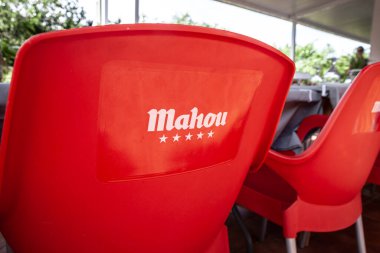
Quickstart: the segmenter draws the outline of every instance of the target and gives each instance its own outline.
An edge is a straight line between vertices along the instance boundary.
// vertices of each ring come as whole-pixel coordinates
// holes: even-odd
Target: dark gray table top
[[[0,106],[5,106],[7,102],[9,90],[10,84],[8,83],[0,83]]]
[[[279,124],[276,131],[275,139],[273,143],[272,148],[276,150],[292,150],[299,154],[303,149],[302,144],[295,131],[304,118],[310,115],[323,113],[322,104],[322,97],[327,97],[334,109],[350,84],[333,83],[324,83],[317,86],[302,86],[294,85],[290,88]]]

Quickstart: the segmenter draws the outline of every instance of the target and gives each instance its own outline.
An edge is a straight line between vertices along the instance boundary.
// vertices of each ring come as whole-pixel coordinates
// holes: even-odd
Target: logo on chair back
[[[379,113],[380,111],[380,101],[376,101],[373,106],[372,111],[372,113]]]
[[[375,101],[375,103],[374,104],[371,112],[374,114],[373,129],[376,131],[380,131],[380,101]]]
[[[148,111],[149,118],[147,131],[150,132],[162,131],[181,130],[189,130],[207,128],[223,126],[226,124],[227,116],[228,112],[208,113],[199,113],[198,109],[199,108],[195,107],[190,110],[188,114],[176,115],[175,109],[168,109],[170,110],[162,109],[158,110],[156,109],[152,109]],[[204,134],[201,130],[196,134],[198,139],[202,139]],[[180,137],[177,132],[176,136],[173,136],[174,142],[179,142]],[[186,136],[186,140],[191,140],[192,135],[190,131]],[[212,138],[214,133],[212,130],[207,133],[208,134],[208,138]],[[160,138],[161,142],[166,142],[167,137],[164,135]]]
[[[148,131],[161,131],[165,130],[170,131],[175,128],[175,129],[180,130],[193,129],[197,128],[199,129],[203,127],[208,128],[214,125],[217,126],[222,126],[226,124],[227,112],[220,112],[216,114],[212,113],[209,113],[205,115],[202,113],[198,114],[198,108],[194,107],[190,112],[190,114],[185,114],[175,117],[175,109],[171,109],[167,110],[163,109],[158,110],[156,109],[152,109],[148,112],[149,116]]]

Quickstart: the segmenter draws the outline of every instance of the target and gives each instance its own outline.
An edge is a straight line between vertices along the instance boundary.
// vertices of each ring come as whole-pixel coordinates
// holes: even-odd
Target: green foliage
[[[326,47],[321,50],[319,50],[311,43],[302,46],[297,44],[296,51],[296,59],[295,59],[297,71],[300,72],[305,72],[310,74],[313,76],[319,75],[323,79],[324,74],[329,70],[333,63],[331,57],[335,51],[330,44],[327,44]],[[351,57],[350,55],[344,55],[339,58],[335,63],[335,68],[340,76],[340,80],[343,81],[346,79],[349,67],[349,64]],[[188,13],[180,15],[173,16],[173,23],[182,24],[203,26],[207,27],[218,28],[216,24],[212,25],[202,22],[202,23],[194,21]],[[278,49],[289,56],[290,54],[290,46],[286,45],[285,47]],[[143,20],[145,20],[146,16],[143,16]]]
[[[77,0],[0,0],[0,49],[8,66],[13,66],[16,52],[23,42],[33,35],[54,30],[67,29],[77,27],[84,25],[85,14],[82,8],[79,8]]]
[[[1,82],[10,83],[12,75],[12,68],[8,69],[8,71],[6,71],[4,76],[3,79],[4,80],[0,80]]]
[[[351,55],[344,55],[337,59],[335,66],[337,70],[341,77],[341,80],[345,80],[346,79],[348,75],[348,71],[350,63]]]
[[[298,72],[305,72],[310,74],[313,76],[318,75],[322,78],[332,65],[331,56],[336,51],[329,44],[321,50],[316,49],[312,42],[303,46],[301,45],[297,45],[296,50],[296,55],[295,60],[296,64],[296,68]],[[341,82],[346,78],[350,60],[351,56],[349,55],[344,55],[339,58],[335,63],[335,67],[337,71],[340,76]],[[278,49],[289,56],[290,54],[290,46],[286,45],[285,47]]]
[[[201,26],[213,28],[218,28],[218,25],[216,24],[211,25],[204,22],[198,22],[194,21],[188,13],[184,13],[186,14],[179,15],[175,15],[173,18],[172,23],[181,24],[192,25],[197,26]]]

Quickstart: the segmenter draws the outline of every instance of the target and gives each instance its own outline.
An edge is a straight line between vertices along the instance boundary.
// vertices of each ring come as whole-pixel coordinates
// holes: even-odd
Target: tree
[[[85,24],[85,14],[83,8],[78,7],[78,0],[0,0],[0,50],[2,51],[5,61],[8,66],[13,66],[16,52],[23,42],[33,35],[54,30],[67,29],[81,26]]]
[[[297,44],[296,51],[296,59],[295,59],[297,71],[309,73],[313,76],[318,75],[323,79],[325,73],[330,69],[333,64],[333,60],[331,56],[333,55],[335,51],[331,45],[327,44],[325,48],[319,50],[311,43],[302,46]],[[207,27],[218,28],[216,24],[212,25],[202,22],[194,21],[188,13],[180,15],[175,15],[172,20],[172,23],[182,24],[203,26]],[[342,82],[347,76],[347,71],[349,67],[350,55],[344,55],[337,59],[335,63],[335,68],[339,75]],[[289,56],[290,54],[290,46],[286,45],[285,47],[278,49]],[[143,16],[144,23],[146,16]]]
[[[329,44],[321,50],[316,49],[312,42],[303,46],[301,45],[297,45],[296,50],[296,55],[295,59],[296,67],[297,71],[309,73],[313,76],[318,75],[323,79],[324,74],[329,70],[333,63],[331,55],[336,51]],[[351,57],[350,55],[344,55],[337,59],[335,64],[335,68],[339,75],[342,82],[346,77],[349,66],[349,62]],[[290,54],[290,46],[286,45],[285,47],[278,49],[289,56]]]
[[[184,13],[186,14],[179,15],[175,15],[172,22],[178,24],[183,24],[190,25],[201,26],[213,28],[217,28],[219,26],[216,24],[210,25],[210,24],[203,22],[198,22],[194,21],[188,13]]]

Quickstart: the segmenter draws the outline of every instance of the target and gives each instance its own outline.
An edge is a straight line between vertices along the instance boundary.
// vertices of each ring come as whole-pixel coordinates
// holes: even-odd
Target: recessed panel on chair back
[[[289,59],[260,42],[232,33],[205,28],[174,25],[120,25],[55,32],[35,37],[25,43],[17,57],[7,112],[1,152],[2,181],[0,229],[15,252],[65,253],[70,252],[206,252],[221,230],[250,164],[259,165],[268,149],[294,72],[294,66]]]
[[[102,76],[100,80],[98,126],[99,124],[97,171],[98,178],[103,181],[120,180],[143,176],[181,172],[209,166],[235,159],[241,139],[242,133],[239,129],[244,125],[246,116],[256,90],[260,84],[263,72],[255,70],[250,70],[242,65],[238,68],[215,68],[215,59],[217,55],[200,56],[181,54],[188,59],[186,64],[177,62],[162,64],[147,62],[133,62],[126,60],[109,61],[102,68]],[[167,45],[169,55],[180,55],[182,48],[178,49],[175,45]],[[190,40],[200,47],[216,47],[213,42],[203,41]],[[176,43],[186,45],[188,38],[177,38]],[[152,37],[148,43],[159,44]],[[192,46],[195,53],[200,51]],[[199,60],[205,65],[200,67]],[[218,50],[225,50],[219,46]]]

